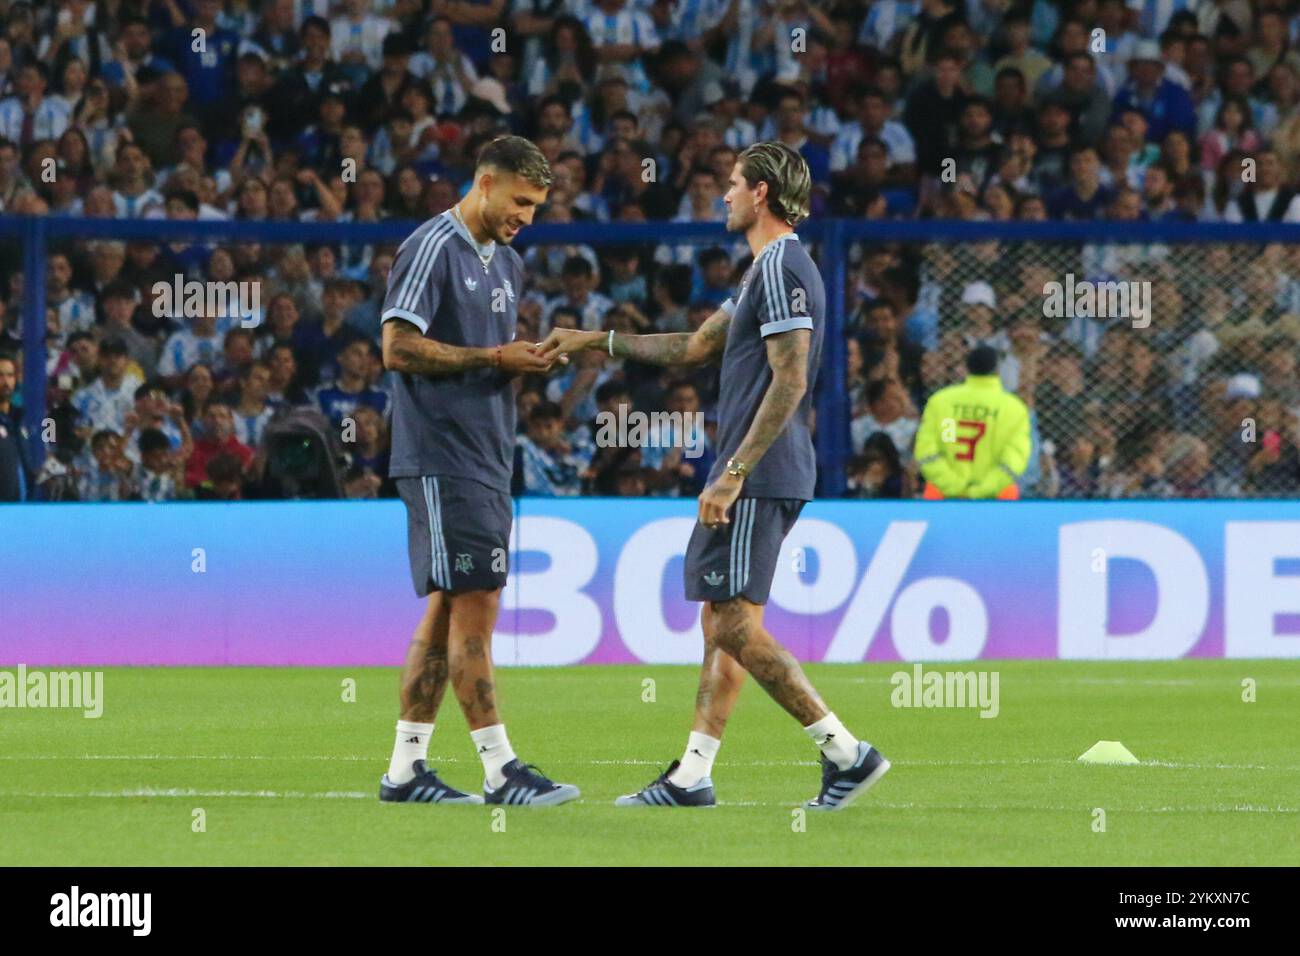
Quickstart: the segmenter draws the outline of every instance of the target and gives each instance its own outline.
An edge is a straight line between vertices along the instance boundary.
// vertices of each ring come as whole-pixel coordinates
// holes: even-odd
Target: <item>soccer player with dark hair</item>
[[[409,556],[415,593],[429,601],[412,637],[401,682],[401,711],[390,768],[381,783],[380,800],[395,802],[494,803],[537,806],[562,803],[579,797],[576,786],[556,783],[516,758],[498,712],[490,647],[505,579],[513,508],[510,493],[516,424],[514,376],[548,371],[554,361],[538,355],[536,344],[513,340],[524,276],[521,256],[508,246],[546,199],[552,181],[548,163],[536,146],[517,136],[492,139],[479,153],[472,187],[461,201],[419,227],[399,248],[390,273],[381,316],[384,366],[396,373],[390,473],[407,508]],[[484,798],[450,788],[425,762],[436,715],[449,681],[463,712],[485,771]]]
[[[683,757],[642,790],[618,799],[618,805],[709,806],[716,802],[710,774],[725,726],[747,671],[782,708],[799,722],[822,753],[822,787],[808,808],[839,810],[875,783],[891,766],[870,744],[855,738],[826,706],[794,657],[763,627],[763,614],[783,541],[815,489],[816,463],[811,434],[812,397],[825,327],[825,289],[814,260],[798,240],[793,227],[808,216],[811,178],[806,160],[783,142],[763,142],[744,149],[732,170],[727,195],[727,230],[744,233],[755,258],[734,301],[729,300],[694,332],[645,335],[554,329],[538,350],[545,357],[603,347],[613,356],[658,365],[697,365],[722,357],[717,460],[698,499],[698,520],[688,544],[684,572],[686,598],[703,602],[704,657],[693,728]]]

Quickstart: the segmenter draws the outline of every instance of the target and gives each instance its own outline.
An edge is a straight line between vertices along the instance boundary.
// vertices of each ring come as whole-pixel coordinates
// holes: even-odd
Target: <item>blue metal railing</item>
[[[845,467],[850,447],[848,397],[839,383],[845,382],[847,352],[842,332],[846,318],[847,247],[853,242],[969,242],[987,240],[1027,242],[1126,242],[1300,243],[1300,224],[1245,224],[1069,222],[959,222],[932,220],[884,221],[817,219],[800,225],[800,238],[821,244],[817,258],[827,284],[828,321],[817,406],[817,450],[823,496],[837,496],[844,491]],[[287,221],[174,221],[60,217],[0,216],[0,238],[18,238],[23,246],[24,417],[33,461],[38,467],[45,457],[42,439],[46,386],[45,318],[47,250],[50,243],[71,238],[94,239],[284,243],[402,242],[420,223],[392,220],[375,223],[311,223]],[[536,224],[514,244],[521,250],[533,245],[582,243],[591,244],[733,241],[720,223],[639,223]]]

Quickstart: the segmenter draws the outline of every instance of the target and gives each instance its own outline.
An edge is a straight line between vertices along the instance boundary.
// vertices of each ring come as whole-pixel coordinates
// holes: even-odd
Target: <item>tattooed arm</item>
[[[450,345],[425,337],[414,324],[402,319],[390,319],[382,324],[382,352],[385,369],[429,376],[450,375],[472,369],[496,366],[508,374],[538,373],[547,371],[552,363],[538,355],[532,343],[516,341],[497,348],[479,348]]]
[[[732,457],[752,469],[763,456],[785,428],[807,391],[807,371],[811,332],[807,329],[794,329],[790,331],[767,336],[765,346],[772,373],[772,379],[746,434]],[[729,523],[727,512],[739,496],[744,480],[725,471],[699,496],[699,521],[710,528]]]
[[[648,364],[664,366],[690,366],[704,364],[722,355],[731,317],[725,309],[719,309],[694,332],[641,335],[615,333],[613,337],[613,356]],[[609,348],[609,333],[554,328],[538,348],[538,354],[547,360],[556,355],[587,350],[605,350]]]
[[[765,346],[773,376],[748,431],[732,457],[753,468],[784,429],[807,391],[807,371],[811,332],[805,328],[766,337]]]

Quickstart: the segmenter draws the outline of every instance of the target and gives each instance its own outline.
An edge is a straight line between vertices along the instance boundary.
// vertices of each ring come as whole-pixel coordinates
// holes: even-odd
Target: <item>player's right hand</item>
[[[501,347],[500,369],[510,374],[532,374],[543,373],[549,370],[553,363],[553,358],[543,357],[537,344],[524,341],[515,341]]]
[[[538,353],[549,359],[554,359],[557,355],[583,351],[594,347],[593,343],[603,340],[607,337],[606,333],[585,331],[572,329],[555,328],[537,347]]]

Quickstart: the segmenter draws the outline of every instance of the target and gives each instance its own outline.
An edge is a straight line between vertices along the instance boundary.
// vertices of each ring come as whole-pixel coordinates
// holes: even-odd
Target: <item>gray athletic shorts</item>
[[[739,595],[756,604],[766,604],[780,555],[781,544],[795,523],[806,502],[796,499],[750,498],[740,497],[730,512],[730,523],[713,530],[697,522],[688,545],[684,568],[686,599],[693,601],[721,602]]]
[[[435,590],[453,592],[500,589],[506,584],[513,505],[509,495],[472,480],[446,476],[398,477],[395,484],[407,510],[409,561],[416,594],[423,597]]]

